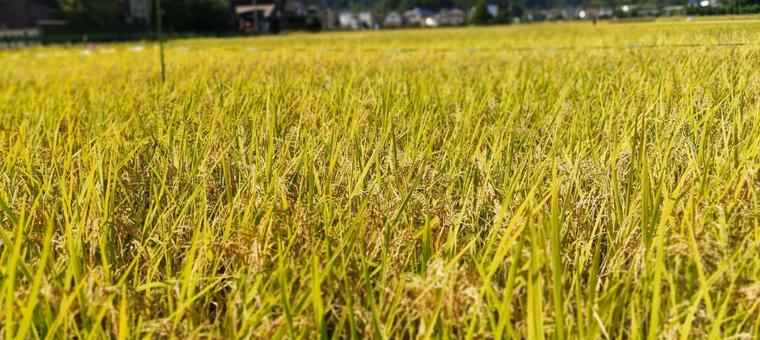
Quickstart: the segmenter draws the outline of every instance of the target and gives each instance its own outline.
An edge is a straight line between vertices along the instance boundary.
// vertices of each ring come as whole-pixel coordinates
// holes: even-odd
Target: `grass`
[[[3,338],[205,337],[266,338],[451,338],[757,338],[760,328],[760,21],[696,21],[692,22],[540,24],[505,27],[320,34],[242,39],[175,40],[167,45],[167,82],[159,82],[156,46],[105,45],[89,51],[63,46],[0,52],[0,320]]]

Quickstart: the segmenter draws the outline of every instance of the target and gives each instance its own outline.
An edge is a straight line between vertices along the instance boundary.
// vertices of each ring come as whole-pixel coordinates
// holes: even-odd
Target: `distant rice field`
[[[249,38],[176,40],[166,45],[167,81],[160,81],[157,45],[150,43],[59,46],[0,51],[0,338],[495,338],[617,338],[759,338],[760,328],[760,20],[744,16],[739,20],[664,20],[648,23],[555,23],[499,27],[300,34]]]

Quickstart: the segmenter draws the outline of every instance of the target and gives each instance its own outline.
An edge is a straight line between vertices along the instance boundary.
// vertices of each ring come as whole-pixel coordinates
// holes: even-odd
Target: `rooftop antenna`
[[[157,32],[159,44],[160,63],[161,73],[161,78],[162,84],[165,80],[165,73],[164,50],[162,25],[161,0],[155,0],[156,9]]]

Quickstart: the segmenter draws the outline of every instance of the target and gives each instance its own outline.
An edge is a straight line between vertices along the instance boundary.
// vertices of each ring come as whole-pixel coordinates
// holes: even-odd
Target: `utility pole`
[[[160,63],[161,73],[161,81],[164,82],[165,80],[165,72],[164,51],[162,25],[161,0],[155,0],[156,8],[156,12],[157,32],[159,44]]]

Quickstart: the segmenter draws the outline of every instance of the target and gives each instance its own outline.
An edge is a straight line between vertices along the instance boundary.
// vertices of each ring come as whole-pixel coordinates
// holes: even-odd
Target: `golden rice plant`
[[[637,23],[565,23],[500,27],[286,35],[256,38],[176,40],[167,44],[167,82],[160,82],[155,44],[111,44],[85,50],[76,45],[0,51],[0,328],[3,338],[509,338],[760,338],[760,23],[751,18],[737,20]]]

